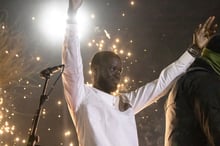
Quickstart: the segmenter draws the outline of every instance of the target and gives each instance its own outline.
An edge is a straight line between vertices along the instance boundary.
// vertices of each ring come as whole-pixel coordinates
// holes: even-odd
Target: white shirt
[[[186,71],[186,70],[195,59],[187,52],[186,52],[177,60],[163,70],[157,80],[152,81],[132,92],[123,94],[123,96],[127,98],[131,105],[132,106],[125,111],[119,111],[119,97],[108,94],[92,87],[84,84],[83,67],[80,49],[80,42],[76,24],[69,24],[67,27],[63,50],[62,53],[62,61],[65,66],[65,69],[62,77],[63,81],[65,98],[73,121],[75,125],[79,141],[79,146],[138,146],[138,139],[135,118],[135,114],[137,113],[167,93],[175,79],[180,75]]]

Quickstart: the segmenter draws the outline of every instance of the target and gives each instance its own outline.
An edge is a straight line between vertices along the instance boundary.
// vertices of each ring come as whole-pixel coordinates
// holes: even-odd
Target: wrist
[[[69,8],[68,11],[68,16],[67,23],[70,24],[75,24],[76,22],[76,11],[75,11],[71,8]]]
[[[72,19],[68,19],[66,20],[67,24],[76,24],[77,23],[76,20]]]
[[[187,51],[194,57],[199,57],[201,54],[201,50],[198,45],[194,44],[192,44],[192,45],[188,47]]]
[[[70,16],[69,14],[67,21],[66,19],[67,24],[76,24],[77,23],[76,18],[75,16]]]

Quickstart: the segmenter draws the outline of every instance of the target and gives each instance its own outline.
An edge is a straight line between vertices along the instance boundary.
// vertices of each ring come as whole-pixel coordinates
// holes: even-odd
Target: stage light
[[[52,40],[56,41],[62,39],[63,35],[64,35],[66,18],[67,18],[65,12],[60,11],[60,9],[55,7],[50,7],[52,8],[47,8],[46,10],[42,12],[42,16],[40,18],[40,28],[44,35],[46,35],[46,38],[50,39],[48,40]]]
[[[61,7],[55,6],[51,6],[51,7],[44,10],[42,10],[42,11],[39,22],[40,24],[40,28],[42,32],[48,40],[59,41],[63,40],[66,28],[67,13],[65,9]],[[94,21],[95,14],[88,14],[85,9],[82,9],[77,13],[76,18],[76,22],[78,23],[78,27],[80,38],[82,39],[86,34],[89,29],[92,29],[92,23],[89,21]],[[91,17],[91,15],[94,16],[94,17]]]

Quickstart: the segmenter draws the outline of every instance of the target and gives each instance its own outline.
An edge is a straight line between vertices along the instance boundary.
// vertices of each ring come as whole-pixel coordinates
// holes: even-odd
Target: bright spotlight
[[[52,8],[48,8],[46,9],[48,10],[43,12],[43,16],[41,18],[41,28],[43,33],[50,39],[57,40],[62,38],[64,34],[66,23],[66,17],[67,19],[66,13],[62,12],[59,8],[54,7]]]
[[[56,6],[54,6],[50,8],[47,7],[45,10],[41,11],[43,12],[41,17],[40,18],[40,26],[42,31],[46,36],[49,40],[53,40],[55,41],[59,40],[63,40],[65,32],[66,26],[67,15],[67,11],[65,8]],[[85,10],[84,9],[80,9],[80,10],[77,14],[76,19],[78,24],[79,34],[81,38],[85,35],[88,29],[91,28],[91,22],[88,22],[92,20],[91,18],[91,14],[87,14]]]

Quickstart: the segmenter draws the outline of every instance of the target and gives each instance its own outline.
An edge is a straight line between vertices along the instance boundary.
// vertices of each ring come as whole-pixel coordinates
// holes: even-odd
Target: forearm
[[[75,110],[79,104],[84,93],[84,89],[83,91],[84,85],[83,68],[81,55],[80,50],[80,42],[78,34],[77,25],[75,24],[67,24],[67,26],[65,38],[63,46],[62,55],[62,62],[65,66],[64,72],[62,78],[63,79],[64,91],[65,97],[70,108]]]
[[[135,112],[138,112],[147,106],[151,104],[160,98],[167,94],[167,93],[173,84],[177,77],[184,73],[187,69],[192,63],[195,59],[195,58],[186,51],[180,58],[162,70],[160,74],[158,79],[148,83],[144,86],[140,88],[135,91],[128,94],[127,95],[130,100]]]
[[[185,52],[184,52],[182,56],[177,60],[162,70],[160,75],[158,79],[157,91],[156,89],[155,91],[155,95],[161,97],[167,94],[167,93],[170,89],[173,84],[177,78],[183,74],[193,62],[196,59],[187,51]],[[153,97],[152,99],[154,99]]]
[[[153,95],[152,93],[152,99],[154,100],[155,97],[161,97],[167,94],[167,93],[177,78],[183,74],[193,62],[195,59],[192,55],[187,52],[189,51],[186,51],[180,58],[162,70],[160,76],[159,76],[157,84],[155,90]]]
[[[64,65],[65,63],[65,72],[70,71],[70,73],[77,73],[82,72],[82,61],[80,49],[80,42],[78,34],[77,24],[67,24],[66,33],[63,46],[62,55],[62,61]]]

